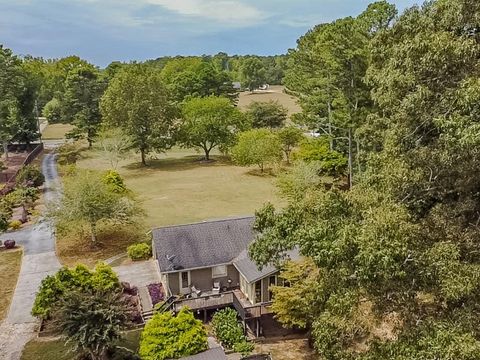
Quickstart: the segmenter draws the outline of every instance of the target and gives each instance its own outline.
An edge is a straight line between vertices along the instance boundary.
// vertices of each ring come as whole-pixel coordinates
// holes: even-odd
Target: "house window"
[[[255,303],[259,303],[262,302],[262,281],[257,281],[255,284]]]
[[[225,265],[220,265],[222,266],[218,266],[212,267],[212,278],[216,278],[225,277],[227,276],[227,266]]]
[[[189,276],[188,272],[181,272],[181,288],[184,289],[189,287]]]
[[[273,297],[273,293],[271,289],[272,286],[276,286],[277,284],[277,276],[274,275],[269,277],[269,286],[268,297],[268,301],[272,301]]]

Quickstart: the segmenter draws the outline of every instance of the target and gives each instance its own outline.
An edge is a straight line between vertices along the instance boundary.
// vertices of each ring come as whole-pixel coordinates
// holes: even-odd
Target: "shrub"
[[[150,245],[145,243],[137,243],[139,244],[134,244],[128,247],[127,249],[127,253],[131,260],[136,261],[149,259],[152,255],[152,250]]]
[[[21,227],[22,223],[22,222],[18,220],[14,220],[10,222],[8,226],[9,226],[9,228],[13,230],[17,230]]]
[[[153,283],[155,284],[150,284],[147,286],[152,302],[153,306],[159,303],[165,299],[165,293],[163,289],[163,287],[161,283]]]
[[[318,162],[320,166],[320,170],[325,174],[335,176],[344,174],[347,168],[348,160],[344,155],[334,150],[330,150],[328,139],[324,138],[317,138],[315,139],[307,139],[302,142],[298,150],[294,154],[294,159],[301,160],[307,162]]]
[[[255,346],[253,343],[245,340],[244,341],[234,344],[233,348],[234,352],[239,353],[243,356],[247,356],[248,355],[254,350]]]
[[[120,194],[127,192],[127,189],[123,179],[117,171],[113,170],[108,170],[102,178],[102,181],[108,186],[109,186],[112,191],[116,193],[122,193]]]
[[[229,307],[216,312],[212,319],[212,325],[214,334],[224,347],[230,349],[234,349],[237,353],[247,349],[249,344],[243,332],[242,326],[237,322],[237,312]]]
[[[61,106],[60,101],[56,98],[54,98],[48,102],[44,107],[42,111],[43,114],[46,118],[50,124],[59,123],[60,123],[62,119],[61,114]]]
[[[57,160],[60,165],[62,165],[75,164],[77,161],[79,157],[80,150],[76,143],[72,143],[74,144],[65,144],[57,148],[58,159]]]
[[[94,271],[89,270],[85,265],[79,265],[70,269],[65,266],[54,275],[47,276],[41,283],[39,290],[36,296],[32,311],[32,315],[45,319],[49,317],[52,311],[59,303],[62,298],[67,294],[73,291],[97,290],[111,293],[119,291],[121,286],[117,276],[110,267],[100,262],[96,267]]]
[[[5,240],[4,243],[5,248],[7,249],[11,249],[15,248],[16,244],[15,240]]]
[[[45,182],[45,178],[41,171],[38,168],[31,165],[27,165],[22,168],[18,173],[16,177],[16,184],[28,184],[32,186],[37,187],[41,186]]]
[[[143,360],[155,360],[174,359],[197,354],[208,349],[207,333],[201,321],[195,319],[192,312],[184,306],[175,317],[171,312],[157,313],[147,323],[141,335],[139,354]]]

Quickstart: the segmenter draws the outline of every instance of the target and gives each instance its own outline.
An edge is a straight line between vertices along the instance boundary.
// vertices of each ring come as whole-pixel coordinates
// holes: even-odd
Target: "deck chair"
[[[194,297],[198,297],[201,293],[201,291],[196,289],[196,288],[193,284],[191,287],[191,296]]]
[[[212,293],[215,294],[219,294],[220,292],[220,282],[214,282],[213,284]]]

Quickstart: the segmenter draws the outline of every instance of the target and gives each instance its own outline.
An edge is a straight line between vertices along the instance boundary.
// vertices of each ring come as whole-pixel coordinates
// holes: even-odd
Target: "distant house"
[[[239,82],[233,82],[232,85],[234,90],[240,91],[242,88],[241,83]]]
[[[246,324],[252,319],[258,319],[269,312],[268,306],[272,300],[272,294],[268,287],[272,285],[283,285],[283,281],[279,276],[279,270],[273,266],[265,266],[260,270],[248,255],[248,246],[255,238],[255,233],[253,229],[254,217],[243,217],[242,218],[228,219],[190,224],[157,228],[152,231],[153,239],[153,252],[161,274],[162,283],[170,295],[179,295],[173,306],[177,310],[183,306],[187,306],[194,310],[205,311],[219,308],[227,306],[234,306]],[[298,251],[292,251],[287,255],[294,260],[299,258]],[[258,320],[254,327],[258,334],[260,324]]]

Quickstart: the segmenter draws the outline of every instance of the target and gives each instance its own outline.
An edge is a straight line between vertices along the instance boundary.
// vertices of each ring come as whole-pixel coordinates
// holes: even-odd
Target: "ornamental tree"
[[[148,321],[141,335],[139,354],[143,360],[155,360],[174,359],[197,354],[208,349],[207,333],[201,321],[195,319],[192,312],[187,308],[183,307],[175,316],[171,312],[157,313]]]

